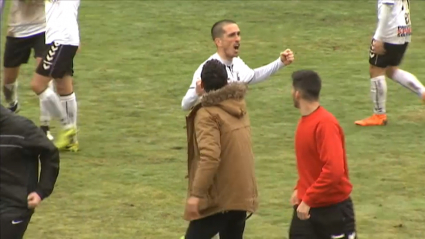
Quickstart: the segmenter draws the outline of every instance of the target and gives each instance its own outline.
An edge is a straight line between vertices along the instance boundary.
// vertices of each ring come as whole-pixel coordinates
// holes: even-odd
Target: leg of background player
[[[4,75],[3,88],[5,99],[9,106],[8,107],[11,111],[15,113],[19,111],[18,94],[18,84],[17,80],[19,73],[21,64],[27,64],[30,57],[32,45],[33,45],[31,37],[23,38],[16,38],[8,36],[6,37],[6,41],[3,58]]]
[[[60,149],[65,149],[66,147],[71,141],[70,137],[74,136],[76,131],[73,126],[68,117],[66,112],[61,103],[58,95],[48,87],[48,85],[52,78],[35,73],[33,78],[31,84],[33,90],[39,97],[41,101],[41,104],[44,104],[50,115],[60,119],[63,128],[60,133],[58,141],[56,146]],[[62,84],[56,84],[57,89],[59,94],[59,92],[61,85]]]
[[[408,89],[421,98],[424,102],[425,104],[425,88],[424,86],[414,75],[395,66],[390,66],[392,67],[388,67],[386,72],[387,76],[395,81],[404,87]]]
[[[50,126],[51,116],[45,104],[42,103],[41,99],[39,100],[40,114],[40,124],[41,128],[45,133],[49,140],[54,140],[54,138],[51,133],[50,130]],[[55,91],[54,87],[53,80],[51,80],[48,85],[48,89],[49,88],[53,91]],[[42,58],[37,57],[36,60],[36,67],[38,66],[42,59]]]
[[[18,86],[17,78],[18,78],[20,66],[16,67],[4,67],[3,72],[4,76],[3,79],[3,91],[8,108],[13,112],[17,113],[19,110],[18,98],[18,94],[17,90]]]
[[[385,68],[378,67],[376,66],[370,65],[370,69],[369,69],[371,81],[371,86],[370,91],[372,100],[374,104],[374,113],[371,117],[361,120],[355,122],[356,125],[363,126],[373,126],[386,125],[387,121],[386,110],[387,86],[385,76]]]

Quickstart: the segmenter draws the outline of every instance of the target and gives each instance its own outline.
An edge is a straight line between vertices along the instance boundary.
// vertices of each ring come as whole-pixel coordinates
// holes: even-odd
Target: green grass
[[[296,178],[293,137],[299,115],[292,105],[290,75],[295,70],[308,68],[319,71],[324,81],[322,104],[339,119],[346,133],[349,163],[360,238],[383,238],[388,239],[423,238],[423,227],[425,223],[425,193],[423,189],[423,176],[425,172],[425,109],[416,96],[389,80],[388,107],[389,123],[387,127],[365,128],[354,127],[353,121],[371,115],[372,106],[369,98],[368,57],[369,42],[375,27],[375,1],[153,1],[81,1],[80,22],[82,48],[75,60],[75,83],[79,106],[79,119],[81,152],[61,154],[61,171],[55,191],[36,212],[26,234],[26,239],[131,239],[135,238],[160,239],[178,238],[184,234],[187,224],[182,218],[186,188],[186,159],[185,112],[181,112],[180,103],[191,81],[193,73],[201,62],[216,51],[208,34],[214,21],[224,18],[236,19],[242,31],[241,57],[253,68],[274,61],[283,49],[290,48],[295,52],[296,61],[266,82],[251,87],[247,98],[251,115],[258,182],[261,201],[259,211],[248,222],[245,235],[247,239],[263,239],[286,238],[291,215],[289,200]],[[412,72],[425,82],[425,2],[413,1],[412,5],[413,41],[403,64],[404,69]],[[38,99],[30,90],[29,83],[34,67],[30,64],[22,68],[20,91],[22,114],[38,122]]]

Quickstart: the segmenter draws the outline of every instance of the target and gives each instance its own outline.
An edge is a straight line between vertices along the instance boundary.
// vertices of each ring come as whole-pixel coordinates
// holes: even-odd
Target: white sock
[[[16,80],[14,83],[6,84],[4,86],[4,91],[5,99],[8,104],[13,104],[17,102],[18,100],[17,87],[18,89],[18,83]]]
[[[377,76],[379,77],[372,78],[371,81],[371,97],[374,104],[374,113],[377,114],[385,114],[386,112],[386,106],[387,90],[387,86],[385,76]]]
[[[41,99],[39,100],[40,104],[40,122],[41,126],[48,126],[50,125],[51,117],[49,111],[46,107],[46,104],[43,104]],[[54,91],[54,86],[53,81],[52,79],[49,83],[48,88]]]
[[[71,123],[76,129],[77,127],[77,110],[78,110],[75,92],[71,94],[66,96],[60,96],[60,100],[64,109],[65,109],[66,113],[68,117],[69,123]],[[74,141],[77,141],[77,137],[75,134],[74,139]]]
[[[66,96],[60,96],[60,100],[62,104],[62,105],[66,112],[69,119],[69,122],[75,126],[76,128],[77,124],[77,104],[75,92],[71,94]]]
[[[425,88],[423,84],[412,74],[403,70],[399,69],[394,72],[392,79],[404,87],[408,89],[422,98],[422,94],[425,92]]]
[[[43,104],[44,104],[44,108],[48,110],[49,114],[54,117],[59,118],[61,123],[64,128],[69,128],[73,126],[71,125],[69,121],[65,110],[62,106],[58,95],[49,88],[48,88],[43,92],[39,95],[39,97],[42,105]]]

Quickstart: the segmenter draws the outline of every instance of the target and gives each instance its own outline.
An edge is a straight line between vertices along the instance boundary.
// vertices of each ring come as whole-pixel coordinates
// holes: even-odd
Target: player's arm
[[[202,198],[206,196],[209,189],[213,182],[213,179],[216,173],[220,163],[221,146],[220,139],[220,132],[216,121],[212,117],[209,113],[201,109],[197,114],[195,118],[195,129],[197,142],[200,155],[200,160],[196,170],[194,179],[191,190],[191,196]]]
[[[200,73],[199,68],[194,74],[192,82],[190,86],[182,100],[181,105],[182,109],[186,111],[191,109],[196,103],[198,101],[199,97],[196,92],[196,83],[199,79],[200,81]]]
[[[42,199],[48,198],[53,191],[59,172],[60,157],[58,149],[54,145],[36,125],[32,121],[25,119],[25,139],[23,143],[24,148],[29,149],[31,153],[35,155],[39,155],[39,157],[34,157],[38,160],[40,160],[41,168],[39,183],[38,184],[35,191],[40,197]]]
[[[276,60],[268,64],[258,68],[252,69],[247,65],[239,58],[243,67],[242,66],[242,70],[240,73],[240,80],[245,83],[249,84],[253,84],[261,82],[267,80],[267,79],[278,71],[285,66],[282,61],[280,57]]]
[[[317,144],[316,146],[319,153],[319,156],[324,165],[318,178],[307,190],[302,199],[307,205],[311,205],[311,202],[315,202],[321,198],[327,197],[329,190],[331,190],[333,186],[339,183],[342,179],[344,175],[344,156],[342,142],[338,126],[333,122],[321,122],[316,129],[316,140]]]
[[[383,0],[382,8],[380,11],[378,18],[378,25],[373,38],[376,40],[382,41],[384,35],[387,29],[391,14],[394,4],[394,0],[385,0],[384,2]]]

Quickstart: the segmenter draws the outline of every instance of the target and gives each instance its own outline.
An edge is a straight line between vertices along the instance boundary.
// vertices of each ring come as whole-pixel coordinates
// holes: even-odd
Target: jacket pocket
[[[201,211],[206,210],[210,208],[216,207],[218,204],[218,192],[217,187],[214,183],[209,189],[207,194],[205,198],[203,198],[200,200],[199,209]]]

